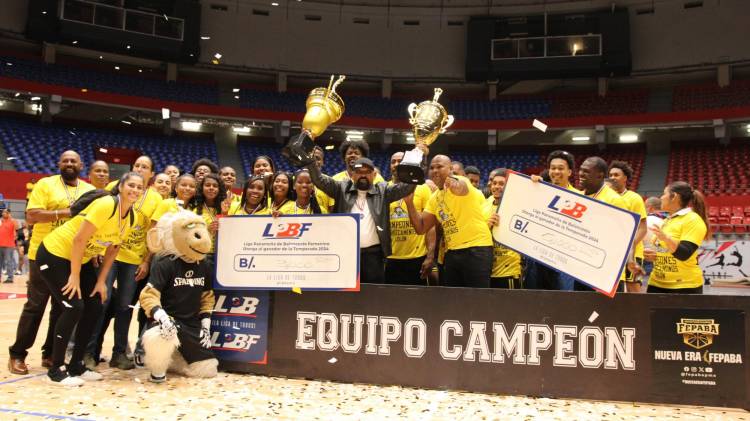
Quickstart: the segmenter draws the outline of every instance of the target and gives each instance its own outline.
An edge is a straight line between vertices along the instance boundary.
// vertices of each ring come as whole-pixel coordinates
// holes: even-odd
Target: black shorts
[[[200,342],[200,323],[195,327],[193,323],[187,324],[178,320],[174,320],[177,327],[177,335],[180,342],[179,351],[188,364],[201,361],[215,358],[211,349],[207,349],[202,346]],[[148,328],[154,327],[158,327],[159,323],[155,321],[150,321]]]

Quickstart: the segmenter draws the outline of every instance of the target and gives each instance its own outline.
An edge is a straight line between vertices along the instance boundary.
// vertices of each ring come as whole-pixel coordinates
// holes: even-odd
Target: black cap
[[[364,167],[368,167],[372,170],[374,171],[375,169],[374,163],[368,158],[360,158],[354,162],[353,167],[354,169],[358,169]]]

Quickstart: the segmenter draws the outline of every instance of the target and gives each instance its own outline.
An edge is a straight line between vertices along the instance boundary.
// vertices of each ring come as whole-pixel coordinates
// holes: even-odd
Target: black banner
[[[267,366],[221,362],[224,369],[262,374],[341,381],[521,395],[740,407],[750,408],[747,385],[750,372],[745,363],[749,337],[745,320],[750,297],[622,294],[611,299],[599,294],[547,291],[432,288],[362,285],[361,293],[343,294],[332,292],[274,293]],[[685,335],[700,346],[709,339],[693,337],[702,330],[718,329],[711,342],[700,349],[701,363],[670,360],[679,350],[684,358],[693,348],[684,342]],[[685,366],[690,374],[705,374],[708,367],[714,376],[715,386],[682,381]]]

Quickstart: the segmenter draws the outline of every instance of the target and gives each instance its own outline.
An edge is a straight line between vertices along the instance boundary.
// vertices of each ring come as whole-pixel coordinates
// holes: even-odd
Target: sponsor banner
[[[217,242],[217,254],[216,287],[226,289],[245,289],[249,288],[270,289],[333,290],[359,290],[359,215],[338,214],[334,215],[292,215],[273,218],[269,216],[241,216],[220,218]]]
[[[726,399],[741,400],[746,392],[746,378],[738,374],[746,371],[745,358],[745,312],[740,310],[694,309],[664,309],[658,308],[651,311],[653,361],[652,366],[654,387],[658,389],[668,389],[687,394],[706,394],[713,395]]]
[[[704,273],[704,277],[710,281],[712,285],[750,286],[750,242],[746,241],[730,241],[719,243],[715,249],[702,249],[698,257],[698,262]]]
[[[212,350],[219,360],[245,363],[266,364],[267,358],[269,309],[270,305],[270,296],[268,292],[260,291],[240,291],[214,290],[216,301],[212,315],[211,328]]]
[[[541,263],[569,275],[608,296],[614,296],[621,275],[626,263],[627,255],[640,219],[636,214],[550,184],[541,182],[532,182],[528,176],[513,172],[508,174],[508,179],[498,211],[501,223],[493,229],[493,237],[496,241]]]
[[[222,364],[225,369],[281,376],[348,382],[459,390],[517,395],[741,407],[750,408],[747,386],[750,372],[745,362],[749,336],[744,310],[750,307],[750,297],[644,294],[619,294],[611,299],[598,294],[549,291],[406,287],[364,284],[359,294],[320,292],[299,295],[284,291],[275,291],[268,366]],[[695,348],[684,343],[684,336],[715,328],[719,335],[712,335],[712,344],[699,350],[702,362],[680,362],[677,367],[659,365],[671,360],[655,360],[656,351],[691,351]],[[681,383],[683,366],[713,367],[721,384],[711,389]],[[708,364],[702,358],[708,349]],[[732,393],[721,391],[731,387]]]

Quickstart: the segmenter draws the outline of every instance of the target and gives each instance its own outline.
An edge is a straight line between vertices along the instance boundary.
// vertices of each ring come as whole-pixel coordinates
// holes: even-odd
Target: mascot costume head
[[[191,377],[213,377],[217,375],[218,362],[211,353],[210,326],[210,314],[214,304],[213,291],[203,286],[205,282],[210,282],[210,276],[198,277],[201,286],[194,288],[176,287],[175,278],[184,279],[186,265],[200,269],[189,273],[208,274],[209,268],[205,258],[211,249],[212,239],[202,218],[189,211],[180,210],[173,213],[166,213],[148,233],[147,238],[148,247],[156,255],[152,267],[152,278],[142,292],[139,301],[146,314],[154,320],[143,334],[141,340],[145,354],[143,358],[144,365],[151,371],[150,380],[157,383],[165,381],[167,370]],[[180,294],[200,294],[200,308],[188,309],[176,307],[187,301],[175,297]],[[180,319],[176,314],[193,314],[190,318]],[[193,362],[188,363],[185,358],[188,354]],[[173,261],[180,258],[184,263]]]

